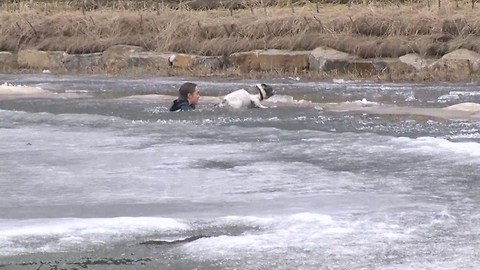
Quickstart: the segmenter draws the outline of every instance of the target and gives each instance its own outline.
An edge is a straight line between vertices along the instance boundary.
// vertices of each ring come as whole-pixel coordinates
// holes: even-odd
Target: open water
[[[42,74],[38,75],[0,75],[0,82],[8,82],[0,87],[0,269],[339,269],[480,269],[480,120],[452,120],[428,116],[372,114],[347,110],[332,111],[316,106],[295,106],[305,101],[319,103],[365,101],[414,108],[435,109],[464,102],[480,103],[480,86],[476,84],[408,84],[338,81],[321,82],[290,78],[267,80],[278,92],[267,109],[226,110],[213,107],[213,102],[204,96],[218,97],[236,89],[253,85],[258,81],[220,79],[215,81],[195,78],[131,78],[96,76],[63,76]],[[167,109],[183,81],[197,81],[205,101],[192,112],[170,113]]]

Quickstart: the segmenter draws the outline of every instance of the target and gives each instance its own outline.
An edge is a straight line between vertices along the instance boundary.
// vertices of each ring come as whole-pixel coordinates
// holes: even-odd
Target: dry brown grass
[[[318,46],[323,45],[367,58],[376,57],[396,57],[413,51],[425,56],[439,56],[458,48],[464,48],[480,52],[480,7],[472,10],[470,4],[462,3],[460,9],[447,5],[440,11],[435,7],[428,9],[425,2],[399,5],[354,5],[350,7],[343,5],[321,5],[318,14],[314,4],[299,6],[294,9],[275,7],[238,10],[233,11],[225,9],[202,11],[163,9],[159,10],[145,9],[138,10],[116,9],[98,9],[84,13],[64,6],[44,5],[30,6],[23,4],[0,10],[0,50],[15,51],[22,49],[59,50],[71,53],[82,53],[101,52],[111,45],[120,44],[138,45],[153,51],[167,51],[205,55],[226,55],[235,52],[263,49],[311,50]]]

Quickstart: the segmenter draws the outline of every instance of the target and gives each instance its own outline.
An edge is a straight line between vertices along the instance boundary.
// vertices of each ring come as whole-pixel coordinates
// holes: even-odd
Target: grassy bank
[[[225,55],[235,52],[264,49],[311,50],[318,46],[323,45],[366,58],[379,57],[396,57],[413,52],[426,56],[439,56],[459,48],[464,48],[480,52],[480,9],[471,9],[471,5],[463,2],[457,10],[454,3],[445,3],[440,10],[436,7],[428,8],[427,2],[397,5],[378,4],[374,5],[320,5],[310,4],[294,7],[261,7],[236,10],[222,9],[203,11],[164,8],[126,9],[99,8],[89,11],[46,3],[29,5],[20,3],[0,11],[0,51],[17,51],[21,49],[57,50],[71,53],[82,53],[101,52],[111,45],[120,44],[138,45],[152,51],[189,53],[203,55]]]

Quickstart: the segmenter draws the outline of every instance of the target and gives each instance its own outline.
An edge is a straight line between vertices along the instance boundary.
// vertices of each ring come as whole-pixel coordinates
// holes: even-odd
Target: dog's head
[[[256,88],[258,89],[261,99],[261,100],[266,99],[274,95],[275,93],[274,89],[269,85],[263,83],[261,84],[256,84]]]

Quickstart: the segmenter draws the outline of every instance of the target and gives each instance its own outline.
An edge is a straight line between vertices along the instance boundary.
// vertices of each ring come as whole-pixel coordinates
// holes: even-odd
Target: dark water
[[[313,107],[275,106],[269,109],[231,111],[212,108],[212,103],[202,103],[195,112],[171,113],[167,111],[171,101],[164,99],[126,99],[121,97],[150,94],[175,95],[178,87],[185,80],[198,81],[203,95],[216,97],[257,82],[226,80],[207,81],[191,78],[130,78],[39,75],[0,75],[0,81],[38,87],[58,94],[57,98],[27,97],[0,100],[0,269],[74,268],[101,269],[247,269],[476,269],[480,267],[480,224],[479,203],[480,123],[475,121],[455,121],[405,115],[374,115],[351,112],[334,112]],[[480,87],[474,84],[382,84],[363,82],[315,82],[292,78],[266,81],[277,89],[279,96],[316,102],[337,102],[363,100],[421,108],[438,108],[463,102],[480,102]]]

